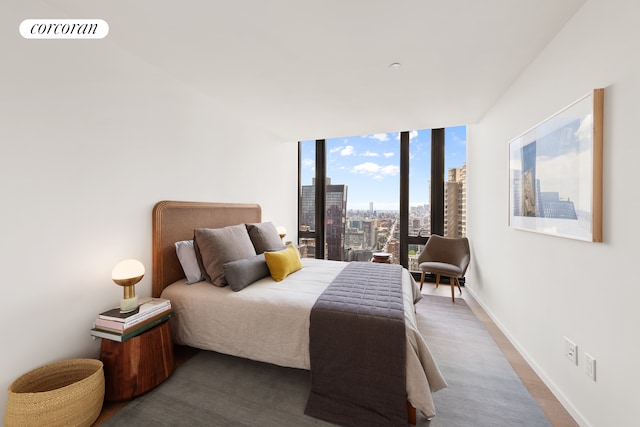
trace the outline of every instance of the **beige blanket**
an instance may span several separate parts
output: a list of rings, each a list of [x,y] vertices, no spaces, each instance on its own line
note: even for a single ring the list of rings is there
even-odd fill
[[[348,263],[310,259],[303,259],[303,268],[278,283],[268,277],[260,280],[239,292],[233,292],[229,287],[219,288],[205,282],[187,285],[185,279],[175,283],[163,290],[162,297],[170,299],[175,315],[172,324],[173,339],[175,343],[294,368],[309,369],[309,317],[311,309],[317,298],[334,278]],[[435,408],[431,393],[447,386],[417,326],[413,304],[420,299],[419,289],[409,272],[404,269],[403,275],[404,309],[406,322],[407,386],[408,401],[428,417],[435,417]]]

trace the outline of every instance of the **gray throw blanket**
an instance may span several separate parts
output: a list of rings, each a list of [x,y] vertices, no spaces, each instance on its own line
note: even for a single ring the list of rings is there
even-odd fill
[[[402,284],[402,266],[388,264],[352,262],[337,276],[313,306],[310,317],[310,358],[312,383],[310,395],[304,412],[308,415],[347,426],[407,426],[406,363],[406,340]]]

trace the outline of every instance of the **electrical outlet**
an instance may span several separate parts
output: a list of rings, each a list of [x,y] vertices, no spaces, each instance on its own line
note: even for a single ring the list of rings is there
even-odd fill
[[[565,355],[574,365],[578,365],[578,360],[577,345],[570,340],[566,337],[564,337],[565,343]]]
[[[592,356],[587,353],[585,353],[585,374],[590,377],[593,381],[596,381],[596,360]]]

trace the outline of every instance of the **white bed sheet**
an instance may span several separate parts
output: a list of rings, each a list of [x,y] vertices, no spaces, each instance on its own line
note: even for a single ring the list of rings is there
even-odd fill
[[[309,369],[309,317],[311,309],[318,297],[333,279],[348,263],[304,258],[302,269],[290,275],[281,282],[276,282],[269,277],[260,280],[238,292],[234,292],[228,287],[220,288],[203,281],[188,286],[184,279],[170,285],[162,292],[162,297],[170,300],[175,313],[171,323],[173,341],[179,344],[293,368]],[[435,417],[435,407],[431,393],[447,386],[423,338],[417,328],[414,305],[420,297],[419,288],[406,268],[403,273],[403,285],[407,356],[407,392],[409,402],[427,417]]]

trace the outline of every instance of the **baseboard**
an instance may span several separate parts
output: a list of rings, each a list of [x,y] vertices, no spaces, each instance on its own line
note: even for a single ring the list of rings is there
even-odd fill
[[[474,299],[492,321],[508,340],[527,363],[539,377],[552,393],[580,426],[587,427],[593,427],[582,415],[566,396],[547,375],[512,335],[506,327],[499,320],[478,295],[468,286],[465,289]]]

